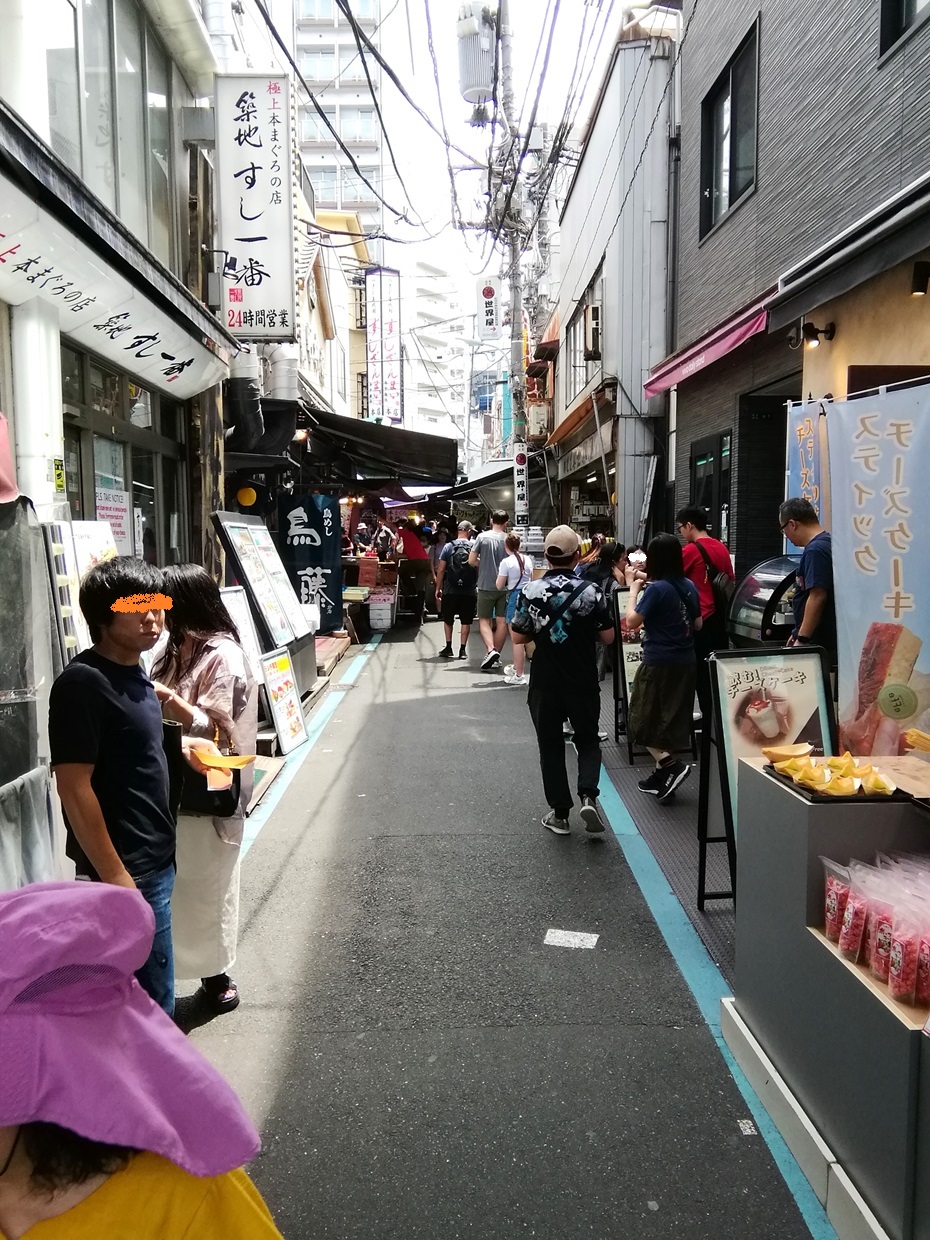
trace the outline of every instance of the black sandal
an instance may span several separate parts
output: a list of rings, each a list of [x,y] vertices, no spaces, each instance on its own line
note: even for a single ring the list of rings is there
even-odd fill
[[[237,986],[225,973],[208,978],[202,978],[202,989],[207,1002],[216,1013],[220,1014],[234,1010],[239,1004],[240,998]]]

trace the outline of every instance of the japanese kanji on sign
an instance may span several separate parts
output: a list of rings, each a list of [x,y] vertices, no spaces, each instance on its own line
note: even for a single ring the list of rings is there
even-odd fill
[[[287,77],[265,75],[218,76],[216,80],[216,135],[218,216],[222,254],[222,322],[233,335],[248,340],[295,340],[296,284],[292,123],[290,85]]]
[[[840,742],[858,755],[899,754],[902,732],[911,727],[930,728],[930,666],[920,666],[923,644],[930,634],[925,597],[930,581],[930,551],[925,537],[918,538],[930,519],[930,498],[919,465],[930,449],[930,392],[925,388],[911,388],[831,404],[827,420],[832,488],[832,529],[839,666]]]
[[[383,268],[369,270],[366,276],[368,386],[369,419],[399,423],[403,421],[403,377],[401,343],[400,294],[400,277],[398,272]]]
[[[500,309],[500,280],[484,276],[479,279],[477,287],[478,303],[477,336],[479,340],[499,339],[502,333]]]

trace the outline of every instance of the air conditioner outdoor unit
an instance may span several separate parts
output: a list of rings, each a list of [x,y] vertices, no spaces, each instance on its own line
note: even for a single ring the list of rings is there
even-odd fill
[[[584,352],[584,361],[601,361],[601,304],[592,304],[585,307],[584,318],[585,339]]]

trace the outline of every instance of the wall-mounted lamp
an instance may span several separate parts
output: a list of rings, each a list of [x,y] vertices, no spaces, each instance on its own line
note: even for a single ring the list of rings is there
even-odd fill
[[[804,322],[802,329],[802,337],[808,348],[812,349],[819,346],[821,336],[826,340],[830,341],[835,337],[835,324],[832,322],[828,323],[823,329],[818,329],[812,323]]]
[[[930,262],[924,261],[919,261],[914,263],[912,274],[912,279],[911,292],[913,296],[923,296],[927,295],[930,284]]]
[[[788,344],[793,349],[799,348],[802,344],[806,344],[808,348],[815,348],[819,346],[821,337],[828,341],[834,338],[836,329],[835,323],[831,322],[821,329],[809,322],[802,322],[799,328],[792,329],[788,336]]]

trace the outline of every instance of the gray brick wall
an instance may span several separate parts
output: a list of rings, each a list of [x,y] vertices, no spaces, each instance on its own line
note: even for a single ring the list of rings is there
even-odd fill
[[[750,407],[741,394],[784,380],[800,369],[799,354],[790,350],[781,335],[770,337],[760,334],[708,369],[679,386],[676,474],[676,508],[686,505],[690,498],[690,464],[692,443],[709,435],[732,431],[729,549],[734,554],[739,575],[764,559],[781,552],[781,542],[777,527],[777,508],[784,495],[786,435],[785,397],[769,398]]]
[[[766,291],[787,268],[930,168],[930,22],[879,64],[879,0],[820,0],[814,5],[792,5],[783,0],[701,0],[682,53],[682,133],[679,262],[678,347],[684,346]],[[699,236],[701,103],[760,13],[757,186],[702,244]],[[686,23],[695,5],[685,0]]]

